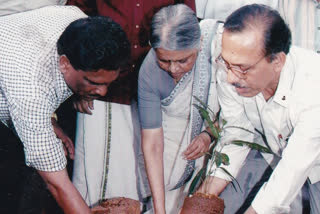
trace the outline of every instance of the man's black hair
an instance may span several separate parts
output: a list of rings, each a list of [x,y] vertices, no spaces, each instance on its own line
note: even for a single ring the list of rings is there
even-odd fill
[[[250,26],[260,29],[262,28],[262,30],[264,37],[264,52],[266,56],[270,56],[272,61],[273,56],[278,53],[283,52],[286,54],[288,53],[291,45],[291,32],[287,25],[278,12],[268,6],[260,4],[250,4],[242,7],[232,13],[226,20],[224,27],[226,31],[233,32],[242,32]]]
[[[126,64],[130,56],[130,44],[125,33],[119,24],[115,23],[110,17],[97,16],[95,17],[90,17],[79,19],[71,23],[65,30],[60,37],[57,43],[58,55],[66,55],[74,69],[86,71],[96,71],[100,69],[113,70],[117,70]]]

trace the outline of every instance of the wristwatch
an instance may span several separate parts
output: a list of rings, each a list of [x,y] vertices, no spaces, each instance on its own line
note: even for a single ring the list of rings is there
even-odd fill
[[[210,139],[211,143],[212,142],[216,139],[215,138],[211,133],[206,130],[204,130],[200,133],[207,133],[209,135]]]

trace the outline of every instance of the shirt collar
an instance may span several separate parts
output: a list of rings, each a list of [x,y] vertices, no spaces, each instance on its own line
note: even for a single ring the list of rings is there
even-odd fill
[[[289,99],[290,99],[291,91],[292,86],[295,74],[293,63],[290,52],[289,54],[287,54],[287,55],[285,64],[280,74],[280,77],[277,89],[273,98],[273,101],[284,107],[287,107]]]

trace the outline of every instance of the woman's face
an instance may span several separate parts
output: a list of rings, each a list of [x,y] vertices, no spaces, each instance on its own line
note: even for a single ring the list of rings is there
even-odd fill
[[[156,51],[157,58],[157,62],[160,67],[161,68],[166,71],[174,78],[175,82],[177,82],[181,79],[184,74],[190,71],[193,67],[197,58],[198,53],[198,49],[191,49],[172,51],[174,50],[166,50],[161,48],[157,48]]]

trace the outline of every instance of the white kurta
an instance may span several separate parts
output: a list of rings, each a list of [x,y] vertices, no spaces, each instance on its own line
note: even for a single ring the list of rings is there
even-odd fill
[[[290,212],[290,204],[294,199],[308,177],[313,184],[320,180],[320,126],[318,121],[320,120],[320,99],[318,99],[316,94],[320,89],[320,74],[315,68],[320,68],[320,56],[311,51],[304,50],[296,47],[292,47],[290,52],[287,56],[286,62],[282,71],[278,87],[274,96],[267,103],[261,94],[248,98],[237,95],[230,84],[225,81],[223,72],[219,73],[218,82],[218,95],[222,111],[221,116],[229,123],[226,125],[242,127],[252,130],[256,128],[266,136],[269,145],[273,152],[282,159],[278,162],[275,166],[274,170],[269,180],[259,191],[252,204],[254,208],[259,214],[286,213]],[[229,155],[230,161],[230,165],[225,167],[234,177],[236,177],[246,157],[249,152],[249,148],[232,145],[226,145],[221,151]],[[226,143],[233,139],[240,139],[253,142],[254,135],[234,127],[226,130],[221,142]],[[215,173],[216,176],[226,179],[229,178],[223,173]],[[266,160],[271,164],[272,156],[265,155]],[[254,141],[263,145],[263,141]]]

